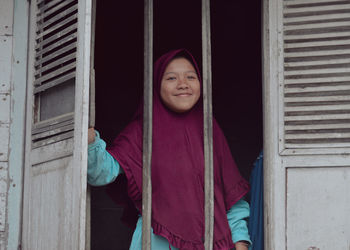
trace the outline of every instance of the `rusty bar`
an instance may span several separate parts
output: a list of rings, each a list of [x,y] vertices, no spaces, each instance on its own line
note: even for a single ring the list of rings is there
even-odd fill
[[[152,112],[153,102],[152,98],[153,84],[153,0],[145,0],[144,3],[144,101],[143,124],[143,176],[142,199],[142,250],[151,250],[151,219],[152,197],[151,172],[152,141]]]
[[[206,250],[210,250],[213,249],[213,239],[214,217],[214,200],[213,165],[213,137],[212,120],[213,122],[212,113],[212,85],[211,62],[211,46],[210,23],[210,0],[202,0],[202,52],[203,74],[203,108],[204,138],[204,153],[205,167],[204,171],[205,195],[205,226],[204,245]]]

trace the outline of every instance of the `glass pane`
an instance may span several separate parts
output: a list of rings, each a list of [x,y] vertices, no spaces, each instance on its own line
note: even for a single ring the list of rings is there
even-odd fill
[[[74,111],[75,89],[75,79],[70,79],[65,83],[49,89],[40,94],[40,121],[46,120],[54,117],[69,113]]]

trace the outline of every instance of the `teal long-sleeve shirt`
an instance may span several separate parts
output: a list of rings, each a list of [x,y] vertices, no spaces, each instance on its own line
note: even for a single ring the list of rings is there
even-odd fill
[[[93,186],[101,186],[106,185],[114,181],[118,175],[123,173],[123,171],[116,159],[111,156],[106,150],[106,144],[100,137],[99,133],[96,130],[96,136],[95,141],[88,146],[88,164],[87,179],[89,184]],[[227,212],[227,218],[231,231],[233,243],[240,241],[247,241],[251,243],[248,232],[247,223],[246,219],[249,217],[249,206],[247,202],[243,200],[240,200],[230,208]],[[142,239],[142,218],[140,215],[132,239],[130,250],[137,250],[141,249]],[[152,250],[158,250],[169,249],[169,243],[164,237],[156,235],[152,233],[151,238]],[[171,249],[178,249],[171,246]]]

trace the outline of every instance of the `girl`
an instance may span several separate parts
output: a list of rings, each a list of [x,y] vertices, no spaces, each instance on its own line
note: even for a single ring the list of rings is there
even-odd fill
[[[204,249],[204,176],[203,133],[203,115],[200,74],[196,62],[187,50],[181,49],[169,52],[158,59],[154,66],[152,167],[152,249]],[[247,250],[250,243],[245,218],[249,217],[249,205],[241,199],[248,191],[248,184],[240,175],[235,164],[223,134],[215,120],[213,124],[214,173],[214,250],[228,249]],[[125,174],[127,181],[127,193],[137,210],[141,213],[142,201],[142,134],[143,114],[142,105],[135,115],[133,120],[115,140],[112,146],[106,151],[106,145],[93,128],[89,129],[88,182],[92,185],[105,185],[114,181],[119,174]],[[134,250],[141,249],[142,217],[139,216],[133,236],[130,249]]]

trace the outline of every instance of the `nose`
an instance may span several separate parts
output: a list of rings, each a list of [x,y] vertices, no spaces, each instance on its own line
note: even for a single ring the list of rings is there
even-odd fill
[[[189,87],[187,81],[185,77],[179,77],[178,83],[177,86],[178,89],[187,89]]]

